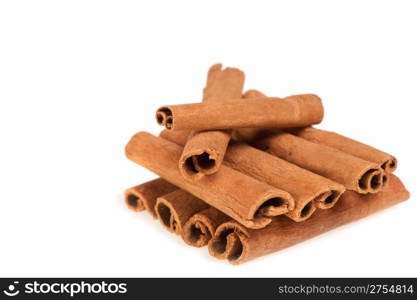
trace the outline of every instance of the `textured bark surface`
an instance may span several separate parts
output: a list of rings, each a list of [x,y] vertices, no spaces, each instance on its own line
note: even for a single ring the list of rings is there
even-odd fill
[[[184,148],[183,152],[179,161],[179,167],[182,174],[187,180],[199,180],[202,176],[216,173],[223,161],[223,160],[231,135],[231,131],[207,131],[199,132],[198,131],[190,134]],[[235,68],[227,68],[222,70],[222,64],[215,64],[208,71],[206,87],[204,89],[203,102],[220,102],[229,99],[240,98],[243,90],[244,81],[245,77],[243,72]],[[163,121],[159,124],[166,126],[166,122]],[[164,110],[162,111],[166,117]]]
[[[241,128],[233,130],[232,134],[232,138],[237,141],[249,141],[255,139],[261,129],[257,128]],[[262,98],[267,97],[266,95],[257,90],[248,90],[242,95],[242,99],[247,99]]]
[[[210,207],[193,215],[185,224],[182,231],[182,239],[189,245],[196,247],[202,247],[207,245],[214,235],[215,231],[217,227],[231,219],[229,217],[220,211],[212,207]]]
[[[226,150],[230,140],[230,132],[226,131],[206,131],[198,132],[187,133],[187,139],[181,156],[179,160],[179,168],[183,177],[188,180],[199,180],[202,176],[213,174],[218,171],[223,161]]]
[[[180,235],[182,232],[184,224],[195,214],[210,207],[208,204],[189,193],[183,190],[179,189],[168,194],[158,197],[155,207],[155,212],[159,221],[170,232]]]
[[[232,168],[287,192],[294,198],[295,206],[290,208],[286,215],[292,219],[299,222],[307,219],[313,214],[316,208],[327,209],[333,207],[341,195],[345,190],[344,186],[326,178],[299,167],[284,160],[250,146],[245,143],[233,142],[230,145],[225,157],[225,163]]]
[[[257,230],[248,229],[233,221],[227,222],[219,226],[216,231],[214,238],[209,242],[209,250],[210,254],[219,259],[227,259],[234,264],[239,264],[261,256],[275,252],[314,237],[335,228],[367,216],[373,213],[403,201],[409,198],[409,193],[398,178],[390,174],[390,179],[385,189],[377,194],[369,194],[365,195],[350,191],[346,191],[336,205],[331,209],[318,211],[314,216],[303,222],[294,222],[287,218],[283,217],[276,217],[267,227]]]
[[[224,164],[232,168],[248,175],[258,180],[290,193],[294,200],[294,204],[290,203],[286,215],[296,221],[303,221],[310,217],[314,212],[316,208],[326,209],[331,207],[336,203],[340,196],[345,190],[343,185],[316,174],[291,163],[241,142],[231,142],[226,153]],[[181,145],[186,141],[187,132],[183,131],[173,131],[163,130],[160,134],[161,137]]]
[[[334,181],[344,185],[347,189],[356,191],[360,193],[375,193],[381,190],[387,181],[387,177],[384,172],[377,163],[370,162],[328,146],[317,144],[291,134],[284,132],[267,133],[254,141],[253,145],[258,148],[315,173]]]
[[[146,210],[154,217],[156,217],[154,208],[156,203],[157,198],[163,195],[171,192],[177,189],[177,187],[166,181],[160,178],[159,178],[144,183],[128,189],[124,192],[125,200],[126,205],[131,209],[135,211],[141,211]]]
[[[181,147],[171,142],[159,137],[157,137],[145,132],[140,132],[133,136],[126,147],[126,156],[131,160],[141,165],[182,189],[190,193],[225,213],[239,222],[250,228],[260,228],[264,227],[271,222],[271,217],[279,214],[286,213],[282,208],[287,205],[290,201],[294,201],[290,194],[266,184],[226,166],[222,165],[217,173],[210,176],[206,176],[195,182],[191,182],[183,179],[179,171],[177,163],[182,151]]]
[[[392,173],[397,167],[397,161],[395,157],[389,154],[379,150],[373,147],[336,133],[311,127],[307,127],[305,128],[300,128],[291,130],[291,133],[310,141],[316,143],[328,146],[368,161],[374,162],[380,165],[380,167],[388,173]]]
[[[240,70],[236,68],[226,68],[222,70],[222,64],[214,64],[209,70],[207,75],[207,79],[206,86],[203,91],[203,102],[220,102],[225,100],[232,99],[240,98],[242,94],[244,83],[245,78],[244,73]]]
[[[306,126],[320,123],[323,118],[324,111],[321,100],[318,96],[311,94],[297,95],[284,98],[258,98],[240,99],[219,102],[209,101],[201,103],[197,103],[167,106],[161,107],[158,111],[166,111],[169,116],[165,125],[168,130],[216,130],[220,129],[253,128],[286,128]]]

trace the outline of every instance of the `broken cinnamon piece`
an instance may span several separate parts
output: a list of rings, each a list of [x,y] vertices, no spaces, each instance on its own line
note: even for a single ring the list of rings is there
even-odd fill
[[[187,192],[180,189],[178,189],[170,193],[159,197],[158,198],[155,207],[155,212],[162,225],[169,231],[178,235],[182,233],[183,227],[186,222],[196,213],[210,207],[208,204],[199,199]]]
[[[140,211],[147,210],[154,218],[156,217],[154,209],[156,202],[157,198],[163,195],[171,192],[177,189],[177,187],[166,181],[160,178],[155,179],[128,189],[124,192],[125,200],[126,205],[133,211]]]
[[[219,168],[223,160],[231,135],[231,131],[217,131],[195,131],[189,135],[179,162],[179,167],[182,174],[187,180],[197,180],[206,175],[214,174]],[[215,64],[208,71],[206,87],[204,89],[203,102],[210,102],[221,101],[225,99],[240,98],[242,93],[245,78],[243,72],[235,68],[227,68],[222,70],[222,64]],[[159,114],[163,112],[166,120],[166,110],[157,111],[157,119]],[[157,122],[166,127],[166,122]]]
[[[297,222],[303,221],[310,217],[314,212],[316,208],[326,209],[331,207],[336,203],[340,196],[345,190],[344,186],[340,184],[306,170],[288,162],[278,157],[269,154],[243,143],[231,141],[225,156],[224,164],[236,170],[272,186],[283,190],[291,194],[294,200],[295,204],[290,206],[286,215]],[[185,142],[187,132],[181,131],[173,131],[163,130],[160,134],[161,137],[181,145]]]
[[[344,185],[348,189],[356,191],[360,193],[375,193],[380,191],[386,183],[387,179],[385,172],[376,164],[327,146],[314,143],[294,135],[284,132],[264,132],[264,136],[257,139],[252,143],[258,148],[272,154],[329,179]]]
[[[291,130],[291,133],[310,141],[316,143],[328,146],[368,161],[374,162],[378,164],[388,173],[392,173],[397,167],[397,161],[395,157],[389,154],[379,150],[373,147],[352,139],[344,136],[337,133],[315,128],[311,127],[306,127],[304,128],[298,128]]]
[[[228,216],[213,207],[210,207],[195,214],[187,221],[183,227],[182,233],[181,235],[183,240],[189,245],[196,247],[201,247],[206,246],[213,236],[218,226],[230,220]]]
[[[271,217],[288,212],[288,207],[289,203],[294,201],[290,194],[266,184],[226,166],[222,165],[217,173],[210,176],[205,176],[198,181],[192,182],[183,179],[178,168],[178,161],[182,152],[182,148],[176,144],[159,137],[154,136],[146,132],[140,132],[133,136],[126,147],[126,156],[131,160],[157,174],[166,180],[197,197],[228,215],[249,228],[260,228],[264,227],[271,222]]]
[[[220,259],[226,259],[233,264],[240,264],[258,257],[278,251],[309,239],[340,226],[365,217],[371,214],[406,200],[409,198],[409,193],[405,188],[400,179],[393,175],[390,175],[390,179],[385,189],[376,194],[370,194],[362,195],[352,191],[346,191],[341,197],[337,204],[331,209],[318,211],[314,216],[303,222],[296,223],[287,218],[281,217],[275,218],[267,227],[257,230],[249,229],[234,221],[227,222],[219,226],[216,231],[215,235],[209,243],[209,253],[213,256]]]
[[[261,98],[239,99],[217,102],[212,101],[208,102],[166,106],[160,108],[157,112],[167,111],[167,120],[165,126],[168,130],[210,130],[244,128],[286,128],[306,126],[320,123],[323,117],[323,108],[321,100],[318,96],[311,94],[297,95],[284,98]]]

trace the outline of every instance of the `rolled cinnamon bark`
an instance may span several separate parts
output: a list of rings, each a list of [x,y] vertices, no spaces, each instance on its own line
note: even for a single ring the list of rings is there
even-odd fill
[[[162,177],[166,180],[192,194],[228,215],[249,228],[260,228],[264,227],[271,222],[271,217],[288,212],[288,204],[294,201],[290,194],[266,184],[226,166],[221,166],[218,172],[210,176],[205,176],[198,181],[192,182],[184,180],[179,171],[177,163],[182,151],[181,147],[162,138],[157,137],[145,132],[140,132],[133,136],[126,147],[126,156],[131,160],[139,164]]]
[[[183,152],[179,161],[179,167],[183,177],[189,180],[199,180],[202,176],[213,174],[217,172],[223,160],[231,135],[230,131],[205,131],[199,132],[198,131],[190,134],[184,148]],[[227,68],[222,70],[222,64],[216,64],[209,69],[206,86],[204,90],[203,102],[211,102],[222,101],[226,99],[240,98],[242,93],[244,82],[244,73],[236,68]],[[157,112],[157,119],[159,114],[164,114],[164,118],[157,122],[165,127],[166,123],[166,110],[163,109]]]
[[[195,181],[206,175],[214,174],[218,171],[223,161],[226,150],[231,136],[229,131],[197,131],[189,134],[181,156],[179,160],[178,166],[183,177],[188,180]]]
[[[347,189],[356,191],[360,193],[375,193],[381,190],[387,181],[387,177],[384,171],[376,164],[327,146],[314,143],[285,132],[270,132],[252,142],[256,147],[279,157],[308,170],[344,185]]]
[[[277,157],[252,147],[244,143],[235,142],[231,142],[226,153],[224,164],[236,170],[275,187],[290,193],[294,200],[295,206],[291,205],[286,215],[297,222],[303,221],[310,217],[314,212],[316,208],[326,209],[331,207],[336,203],[340,196],[345,190],[344,186],[335,182],[306,170]],[[184,143],[187,133],[182,131],[174,131],[163,130],[160,134],[160,136],[180,145]]]
[[[195,214],[187,221],[183,227],[182,233],[181,235],[183,240],[189,245],[196,247],[202,247],[207,245],[214,235],[216,229],[220,225],[230,220],[228,216],[213,207],[210,207]]]
[[[166,122],[168,115],[169,111],[167,110],[161,109],[156,112],[156,117],[157,123],[161,125],[162,126],[166,126]]]
[[[362,143],[339,134],[332,132],[311,127],[306,127],[304,128],[298,128],[291,130],[291,133],[310,141],[316,143],[328,146],[368,161],[374,162],[380,165],[380,167],[388,173],[392,173],[397,167],[397,161],[395,157],[389,154],[379,150],[371,146]]]
[[[208,130],[227,129],[244,128],[248,127],[255,128],[286,128],[306,126],[320,123],[323,117],[323,108],[321,100],[318,96],[311,94],[297,95],[284,98],[273,98],[239,99],[217,102],[210,102],[165,106],[158,109],[157,113],[164,111],[167,115],[165,127],[170,130]]]
[[[154,208],[156,203],[157,198],[163,195],[171,192],[177,189],[177,187],[168,182],[160,178],[155,179],[128,189],[124,192],[125,200],[126,205],[132,210],[137,212],[141,211],[146,210],[155,218],[156,217]]]
[[[203,103],[208,101],[213,102],[218,102],[227,100],[232,99],[236,99],[241,97],[243,89],[245,77],[243,72],[236,68],[226,68],[222,70],[222,64],[214,64],[208,71],[206,86],[203,91]]]
[[[183,227],[184,225],[194,214],[210,207],[208,204],[187,192],[181,189],[177,189],[171,193],[158,197],[155,207],[155,212],[162,225],[169,231],[178,235],[182,233]]]
[[[255,139],[261,129],[257,128],[241,128],[233,130],[232,134],[232,138],[237,141],[249,141]],[[268,97],[260,91],[252,89],[254,90],[249,90],[245,92],[242,96],[243,99],[250,99],[263,98]]]
[[[333,207],[336,203],[341,195],[345,190],[344,186],[335,182],[306,170],[277,157],[252,147],[244,143],[232,142],[229,147],[225,157],[225,163],[234,169],[253,177],[258,180],[265,182],[272,186],[282,189],[290,193],[294,199],[295,205],[294,209],[290,210],[286,215],[297,222],[304,221],[312,215],[316,208],[327,209]]]
[[[409,198],[409,193],[399,179],[393,175],[390,175],[390,180],[385,189],[379,193],[373,194],[362,195],[352,191],[346,191],[336,205],[332,209],[319,211],[309,219],[304,222],[296,223],[287,218],[279,217],[275,218],[267,227],[257,230],[248,229],[236,222],[232,221],[224,223],[217,228],[215,235],[209,243],[209,253],[213,256],[220,259],[228,259],[231,264],[240,264],[255,258],[278,251],[301,242],[348,223],[367,216],[373,213],[403,201]]]

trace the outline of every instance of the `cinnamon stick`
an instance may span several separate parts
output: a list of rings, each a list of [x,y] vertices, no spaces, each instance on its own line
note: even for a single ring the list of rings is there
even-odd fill
[[[287,218],[279,217],[275,218],[267,227],[257,230],[248,229],[236,222],[232,221],[224,223],[217,228],[214,238],[209,243],[209,253],[213,256],[220,259],[226,259],[233,264],[240,264],[255,258],[278,251],[309,239],[340,226],[367,216],[378,211],[401,202],[409,198],[409,193],[399,179],[393,175],[390,175],[390,179],[385,189],[377,194],[372,194],[362,195],[352,191],[348,191],[343,194],[337,204],[332,209],[319,211],[309,219],[304,222],[296,223]]]
[[[208,72],[206,85],[203,91],[203,102],[211,101],[210,102],[222,101],[230,99],[240,98],[242,94],[245,77],[243,72],[236,68],[226,68],[222,70],[222,64],[219,63],[211,66]]]
[[[286,128],[306,126],[314,124],[320,123],[323,118],[323,108],[321,100],[318,96],[311,94],[298,95],[282,98],[238,99],[218,102],[209,102],[177,105],[165,106],[158,109],[157,113],[164,111],[167,115],[165,127],[170,130],[205,130],[228,129],[243,128],[247,127],[256,128]]]
[[[170,193],[159,197],[158,198],[155,207],[155,212],[162,225],[169,231],[178,235],[182,233],[184,224],[196,213],[210,207],[209,205],[196,197],[185,191],[180,189],[178,189]]]
[[[304,221],[312,215],[316,208],[327,209],[333,207],[336,203],[341,195],[345,190],[344,186],[293,164],[243,143],[234,142],[230,145],[225,157],[225,162],[232,168],[290,193],[294,199],[295,205],[294,209],[290,210],[286,215],[297,222]]]
[[[214,235],[215,231],[217,227],[231,219],[228,216],[213,207],[210,207],[206,209],[199,212],[194,215],[186,222],[182,228],[182,239],[189,245],[196,247],[202,247],[207,245]]]
[[[183,180],[178,168],[177,163],[182,151],[181,147],[160,137],[156,137],[146,132],[140,132],[133,136],[126,147],[126,156],[131,160],[139,164],[162,177],[166,180],[192,194],[228,215],[249,228],[260,228],[264,227],[271,222],[271,217],[288,212],[288,205],[294,201],[290,194],[266,184],[226,166],[222,165],[217,173],[210,176],[205,176],[198,181],[192,182]]]
[[[376,163],[370,162],[349,154],[324,145],[313,143],[297,136],[284,132],[269,132],[253,142],[256,147],[290,162],[343,185],[348,189],[356,191],[360,193],[375,193],[381,190],[387,181],[387,177],[385,173]]]
[[[183,152],[179,161],[179,167],[182,174],[187,180],[197,180],[203,176],[213,174],[217,172],[223,160],[231,135],[230,131],[205,131],[199,132],[197,131],[190,134],[184,148]],[[211,67],[208,72],[206,86],[204,90],[203,102],[214,102],[226,99],[240,98],[242,93],[244,82],[244,73],[236,68],[227,68],[222,70],[222,64],[216,64]],[[157,120],[159,114],[164,114],[164,118],[157,122],[166,127],[167,110],[162,109],[157,112]]]
[[[188,180],[195,181],[206,175],[214,174],[218,171],[223,161],[226,150],[231,137],[230,132],[217,130],[215,131],[198,131],[190,133],[187,130],[187,141],[185,145],[181,156],[179,160],[178,166],[182,176]]]
[[[233,130],[232,134],[232,138],[235,140],[240,141],[250,141],[256,138],[259,133],[262,129],[256,128],[241,128]],[[252,89],[247,91],[242,95],[242,99],[252,99],[268,97],[266,95],[261,92],[257,90]]]
[[[310,217],[314,212],[316,208],[326,209],[331,207],[336,203],[340,196],[345,190],[344,186],[328,179],[313,173],[272,155],[254,148],[244,143],[235,142],[231,142],[226,153],[224,164],[238,171],[246,174],[258,180],[266,183],[272,186],[286,191],[294,198],[295,206],[290,208],[286,215],[297,222],[303,221]],[[184,143],[188,132],[180,131],[173,131],[163,130],[160,134],[160,136],[180,145]]]
[[[156,202],[157,198],[163,195],[171,192],[177,189],[177,187],[168,182],[160,178],[155,179],[128,189],[124,192],[125,200],[126,205],[132,210],[137,212],[147,210],[155,219],[156,215],[154,209]]]
[[[379,150],[373,147],[336,133],[311,127],[307,127],[305,128],[299,128],[291,130],[291,133],[310,141],[316,143],[328,146],[368,161],[374,162],[380,165],[380,167],[388,173],[392,173],[397,167],[397,161],[395,157],[389,154]]]

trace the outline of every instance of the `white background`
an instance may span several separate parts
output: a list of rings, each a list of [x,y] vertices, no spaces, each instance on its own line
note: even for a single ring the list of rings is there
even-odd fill
[[[0,276],[327,276],[417,276],[416,243],[417,207],[415,199],[417,78],[417,7],[414,1],[196,1],[1,1],[0,9]],[[397,156],[399,163],[397,172],[412,194],[410,201],[291,248],[240,266],[233,266],[210,257],[206,248],[198,249],[187,246],[177,237],[168,233],[146,213],[133,213],[124,206],[121,195],[124,189],[156,177],[124,157],[124,146],[135,132],[145,130],[157,134],[160,130],[154,119],[154,111],[161,105],[200,101],[207,71],[210,65],[217,62],[240,68],[246,73],[246,88],[256,88],[272,96],[285,96],[298,93],[317,93],[325,101],[325,119],[319,127],[335,131],[368,143]]]

